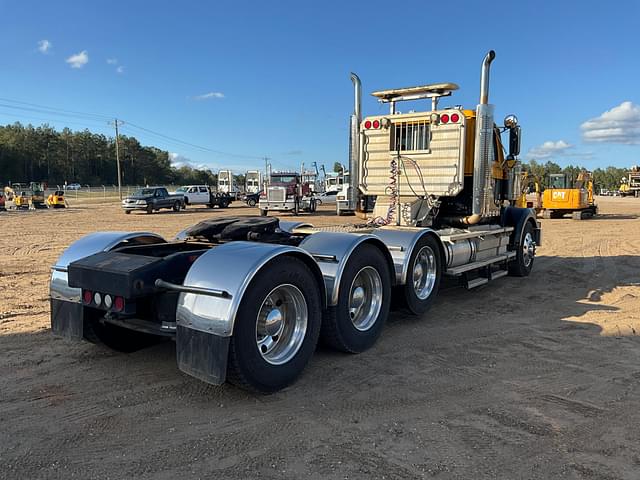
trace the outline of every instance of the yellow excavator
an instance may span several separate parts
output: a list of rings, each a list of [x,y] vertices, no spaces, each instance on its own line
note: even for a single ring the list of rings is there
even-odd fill
[[[521,175],[521,185],[520,194],[515,202],[515,206],[521,208],[531,208],[535,210],[536,214],[542,210],[542,195],[540,179],[535,175],[524,170]]]
[[[590,172],[583,170],[578,175],[572,186],[571,179],[567,174],[549,174],[549,186],[543,193],[542,201],[543,213],[543,218],[561,218],[566,214],[571,214],[573,219],[580,220],[590,218],[597,214],[597,205],[595,204],[593,190],[593,180]]]

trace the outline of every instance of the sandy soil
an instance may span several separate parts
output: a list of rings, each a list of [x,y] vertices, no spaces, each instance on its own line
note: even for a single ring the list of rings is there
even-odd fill
[[[372,478],[640,479],[640,231],[640,200],[600,198],[602,215],[590,221],[543,220],[544,240],[533,273],[528,279],[505,278],[471,292],[454,286],[446,287],[425,319],[393,314],[380,341],[369,351],[356,357],[320,349],[297,384],[273,396],[254,396],[229,385],[210,387],[181,373],[176,367],[172,342],[126,356],[86,343],[72,343],[52,336],[48,325],[48,269],[65,247],[84,234],[98,230],[150,230],[168,236],[212,213],[206,209],[192,208],[183,213],[135,214],[126,216],[114,205],[78,205],[65,211],[0,212],[0,478]],[[316,215],[312,221],[318,225],[346,221],[343,217]],[[247,207],[230,208],[225,214],[252,213]]]

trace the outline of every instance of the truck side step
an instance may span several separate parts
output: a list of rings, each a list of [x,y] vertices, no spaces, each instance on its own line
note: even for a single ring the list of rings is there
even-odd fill
[[[447,269],[445,274],[449,276],[457,276],[467,272],[481,268],[496,263],[502,262],[506,262],[516,256],[516,251],[511,251],[487,259],[470,263]]]
[[[487,278],[483,277],[479,277],[472,280],[468,280],[466,283],[466,288],[470,290],[471,289],[487,284],[489,281]]]

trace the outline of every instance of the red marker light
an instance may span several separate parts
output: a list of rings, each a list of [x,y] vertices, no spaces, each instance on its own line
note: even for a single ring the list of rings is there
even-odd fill
[[[445,124],[449,122],[449,116],[448,114],[444,114],[440,116],[440,119],[441,123]]]
[[[453,123],[457,123],[459,121],[460,117],[458,114],[455,113],[451,115],[451,122]]]
[[[86,289],[83,293],[83,302],[86,304],[91,304],[93,296],[92,292],[87,290]]]
[[[113,309],[114,310],[118,312],[122,311],[124,308],[124,298],[119,296],[118,296],[114,298]]]
[[[368,121],[365,121],[364,125],[365,129],[370,129],[372,125],[371,121],[367,120]]]
[[[380,121],[378,120],[374,120],[373,123],[373,127],[374,129],[378,129],[380,126]]]

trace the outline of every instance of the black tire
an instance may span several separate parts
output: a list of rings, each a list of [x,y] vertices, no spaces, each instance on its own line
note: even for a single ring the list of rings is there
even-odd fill
[[[86,307],[84,309],[83,335],[86,340],[95,344],[102,344],[113,350],[126,353],[130,353],[141,349],[146,348],[166,340],[164,337],[138,332],[100,321],[104,312]]]
[[[533,267],[535,256],[535,245],[533,245],[533,249],[531,252],[524,242],[528,242],[527,237],[529,237],[532,242],[534,237],[533,235],[534,229],[531,222],[527,221],[522,229],[519,240],[516,247],[516,256],[509,264],[508,269],[510,275],[524,277],[529,275]],[[526,256],[525,254],[525,249],[529,252]]]
[[[173,205],[173,211],[175,212],[179,212],[181,208],[180,202],[176,201]]]
[[[249,199],[247,203],[249,207],[255,207],[256,205],[256,200],[254,199]]]
[[[442,259],[438,242],[436,239],[429,235],[421,238],[414,248],[409,261],[409,266],[407,274],[406,284],[401,286],[396,287],[395,295],[402,300],[402,306],[411,313],[417,315],[421,315],[428,311],[437,295],[442,275]],[[425,282],[423,286],[424,290],[420,296],[414,287],[416,276],[421,271],[424,273],[424,269],[416,270],[416,262],[419,255],[421,259],[420,265],[430,265],[432,269],[435,266],[435,277],[431,282],[430,278],[424,278]]]
[[[260,215],[263,216],[267,216],[268,214],[268,210],[266,210],[260,209]]]
[[[241,301],[236,318],[233,335],[230,342],[227,376],[228,381],[240,387],[254,392],[271,393],[282,389],[294,382],[300,375],[312,356],[317,344],[322,318],[322,305],[320,295],[321,291],[311,271],[302,261],[292,257],[281,257],[269,263],[259,271],[249,285]],[[297,349],[291,358],[282,364],[274,364],[268,361],[259,349],[257,341],[258,333],[257,320],[264,303],[273,291],[281,286],[294,286],[303,296],[306,304],[307,320],[306,330]]]
[[[223,199],[220,203],[219,207],[222,208],[227,208],[229,204],[228,205],[228,201],[224,200]]]
[[[151,204],[147,205],[146,212],[148,214],[152,214],[153,212],[153,206],[154,205]]]
[[[132,212],[129,210],[125,210],[124,212],[125,214],[129,214]]]
[[[374,246],[365,244],[359,247],[350,257],[340,280],[338,301],[336,306],[329,308],[322,323],[321,336],[323,343],[338,350],[349,353],[360,353],[370,348],[376,341],[380,335],[389,313],[391,297],[391,273],[386,259],[381,251]],[[349,302],[353,285],[357,275],[367,267],[372,267],[378,274],[381,281],[382,293],[382,300],[378,314],[367,329],[358,329],[352,321]]]

